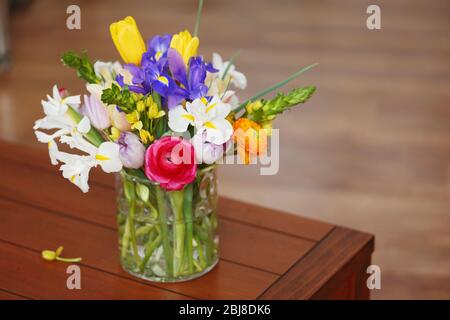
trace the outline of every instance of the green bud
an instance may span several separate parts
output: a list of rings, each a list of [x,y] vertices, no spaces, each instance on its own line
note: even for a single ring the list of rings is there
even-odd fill
[[[138,183],[136,186],[136,192],[140,199],[144,202],[148,202],[149,198],[150,191],[149,190],[145,185],[141,184]]]
[[[43,260],[52,261],[56,259],[56,253],[53,251],[49,250],[45,250],[41,252]]]

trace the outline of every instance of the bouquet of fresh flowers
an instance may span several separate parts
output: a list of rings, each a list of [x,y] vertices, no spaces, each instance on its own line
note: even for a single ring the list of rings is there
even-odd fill
[[[174,35],[155,36],[146,44],[132,16],[110,25],[112,39],[125,64],[98,61],[92,64],[85,52],[80,55],[73,52],[63,53],[62,60],[66,66],[76,69],[79,77],[87,81],[87,93],[81,101],[80,95],[70,95],[67,90],[54,86],[52,95],[42,102],[45,117],[36,121],[34,128],[37,140],[47,144],[52,165],[61,164],[60,170],[65,178],[85,192],[89,190],[88,180],[90,169],[99,166],[106,173],[117,172],[119,243],[124,270],[143,278],[159,281],[179,281],[196,277],[210,270],[218,260],[216,164],[227,154],[237,154],[243,163],[249,164],[256,156],[265,154],[273,120],[284,111],[309,99],[316,88],[312,87],[297,88],[286,94],[280,93],[273,99],[262,99],[266,94],[277,89],[313,66],[303,68],[284,81],[259,93],[243,103],[239,102],[235,89],[245,89],[247,82],[245,75],[237,71],[233,62],[235,55],[227,63],[217,54],[213,54],[212,62],[207,62],[198,52],[199,38],[186,30]],[[74,153],[61,152],[56,141],[78,151]],[[198,30],[198,16],[195,30]]]

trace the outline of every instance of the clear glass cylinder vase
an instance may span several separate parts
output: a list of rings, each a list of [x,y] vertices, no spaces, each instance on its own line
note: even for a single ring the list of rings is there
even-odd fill
[[[116,183],[117,199],[120,260],[124,270],[140,278],[158,282],[178,282],[193,279],[201,276],[209,271],[217,264],[219,257],[219,245],[217,207],[218,198],[217,187],[217,171],[215,166],[209,166],[198,171],[196,180],[179,191],[166,191],[156,183],[152,182],[143,176],[132,175],[123,171],[117,175]]]

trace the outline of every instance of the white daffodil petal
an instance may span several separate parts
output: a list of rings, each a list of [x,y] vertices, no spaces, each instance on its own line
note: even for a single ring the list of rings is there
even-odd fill
[[[169,119],[168,124],[169,127],[172,131],[181,133],[186,131],[189,125],[195,121],[195,119],[193,115],[188,113],[181,105],[179,105],[170,110],[168,115]]]
[[[52,94],[54,99],[59,100],[61,100],[61,97],[59,93],[59,90],[56,84],[55,84],[52,89]]]
[[[231,109],[236,109],[239,105],[239,100],[234,91],[230,90],[229,90],[225,92],[222,98],[223,102],[229,104],[231,107]]]
[[[89,132],[91,128],[91,125],[89,119],[85,115],[79,123],[78,122],[77,129],[79,132],[84,134]]]
[[[63,99],[64,103],[68,104],[72,106],[77,107],[81,104],[81,100],[80,95],[76,95],[78,96],[70,96]]]
[[[72,161],[65,164],[60,167],[61,172],[62,170],[63,177],[67,179],[81,189],[85,193],[89,191],[88,179],[89,171],[93,167],[93,163],[89,159],[89,157],[85,156],[77,156],[72,159]]]
[[[232,78],[231,83],[232,81],[233,85],[240,89],[245,89],[247,85],[247,81],[246,77],[243,73],[236,71],[234,71],[230,73]]]
[[[212,58],[212,63],[214,68],[219,70],[223,68],[223,61],[221,57],[218,53],[213,53]]]
[[[229,104],[221,102],[218,102],[214,108],[214,118],[225,118],[229,114],[231,110],[231,106]]]
[[[123,165],[121,161],[119,156],[119,152],[120,148],[118,144],[111,142],[103,142],[99,147],[95,156],[95,159],[101,167],[104,172],[109,173],[114,172],[118,172],[122,169]]]
[[[52,166],[53,165],[57,165],[58,163],[58,157],[59,151],[57,145],[54,140],[52,140],[48,142],[48,146],[49,154]]]
[[[188,113],[193,114],[204,114],[206,111],[206,106],[202,100],[198,98],[191,102],[186,103],[186,109]]]
[[[229,140],[233,132],[233,129],[230,123],[225,119],[216,119],[205,123],[206,137],[206,141],[219,145],[224,143]]]

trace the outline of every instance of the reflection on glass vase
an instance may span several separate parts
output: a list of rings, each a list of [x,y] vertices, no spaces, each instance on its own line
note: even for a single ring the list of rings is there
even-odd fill
[[[166,191],[157,184],[149,180],[144,176],[131,175],[123,171],[117,175],[116,185],[118,213],[119,240],[120,258],[122,266],[127,272],[144,279],[160,282],[175,282],[184,281],[196,278],[208,272],[217,264],[219,256],[219,244],[217,210],[218,195],[217,190],[217,174],[215,166],[208,166],[198,171],[196,180],[179,191]]]

